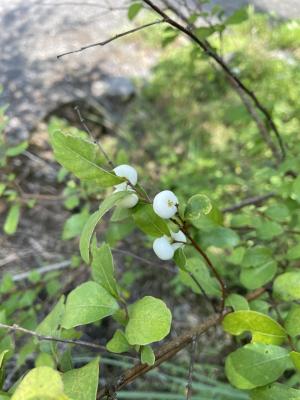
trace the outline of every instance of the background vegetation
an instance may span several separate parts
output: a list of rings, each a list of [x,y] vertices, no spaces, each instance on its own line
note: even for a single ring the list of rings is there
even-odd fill
[[[207,195],[211,201],[213,211],[192,222],[193,237],[208,254],[227,285],[227,293],[232,293],[225,304],[236,310],[251,310],[269,316],[285,326],[294,351],[298,354],[299,289],[297,284],[291,292],[288,287],[299,279],[300,246],[299,242],[300,226],[299,134],[300,122],[299,94],[300,22],[279,20],[258,14],[249,8],[230,20],[223,19],[226,29],[220,29],[219,24],[196,32],[202,40],[209,39],[215,51],[223,57],[237,76],[251,89],[270,112],[285,145],[286,157],[280,164],[262,138],[253,119],[220,69],[196,46],[170,28],[161,27],[140,34],[150,49],[154,42],[161,41],[161,56],[148,81],[137,81],[138,94],[128,105],[126,115],[115,134],[100,136],[101,143],[116,164],[133,164],[139,172],[140,183],[151,197],[163,189],[173,190],[183,204],[196,193]],[[55,187],[55,210],[60,220],[59,231],[67,259],[53,263],[51,268],[24,266],[24,274],[5,268],[0,287],[1,298],[0,315],[1,331],[0,352],[3,356],[3,391],[0,398],[20,398],[13,395],[15,385],[25,372],[34,367],[49,366],[65,373],[86,364],[103,350],[38,339],[37,335],[56,336],[58,328],[51,318],[46,318],[61,296],[70,293],[76,286],[90,279],[90,269],[81,260],[78,249],[79,238],[90,214],[110,192],[90,182],[80,181],[64,168],[59,168],[51,156],[50,164],[56,169],[46,184]],[[97,232],[98,241],[105,241],[111,246],[115,261],[117,280],[125,300],[132,302],[147,294],[163,298],[173,313],[173,337],[181,330],[199,323],[218,306],[220,298],[218,283],[201,260],[190,262],[189,271],[181,267],[181,263],[163,262],[156,258],[151,248],[153,240],[140,232],[132,215],[124,213],[105,220]],[[282,386],[271,386],[274,392],[242,391],[242,385],[229,385],[236,380],[224,372],[225,356],[249,342],[249,335],[232,336],[234,328],[217,328],[199,338],[193,369],[193,399],[299,399],[299,392],[290,390],[299,386],[299,361],[286,363],[278,377]],[[5,134],[5,109],[1,115],[1,212],[4,232],[11,244],[18,240],[18,232],[25,227],[21,220],[30,218],[47,197],[30,195],[33,181],[43,194],[43,182],[29,174],[28,182],[20,181],[21,171],[28,162],[27,149],[36,149],[36,143],[8,144]],[[174,359],[163,364],[125,390],[118,392],[117,399],[182,399],[186,394],[191,351],[187,348]],[[61,339],[91,342],[104,347],[117,328],[116,321],[104,319],[80,328],[66,329],[59,333]],[[110,381],[110,377],[132,365],[133,359],[108,353],[102,356],[100,387]],[[52,135],[58,130],[80,138],[89,137],[79,124],[52,116],[47,122],[47,133]],[[39,334],[34,336],[18,330],[8,331],[5,326],[14,324]],[[186,245],[185,254],[190,261],[196,257],[196,250]],[[100,122],[91,110],[86,110],[86,121]],[[252,301],[246,295],[262,288],[267,289]],[[149,17],[142,14],[137,17],[138,24],[147,22]],[[202,291],[190,276],[191,271],[200,283]],[[243,199],[255,199],[244,208]],[[100,154],[97,162],[102,165],[106,162]],[[265,386],[263,381],[257,387]]]

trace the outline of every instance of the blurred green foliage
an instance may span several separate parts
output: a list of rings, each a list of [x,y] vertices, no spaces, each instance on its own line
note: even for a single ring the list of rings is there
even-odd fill
[[[125,148],[133,154],[138,165],[141,161],[153,178],[161,182],[161,186],[176,189],[178,193],[186,197],[199,190],[209,192],[213,199],[219,199],[224,204],[231,203],[249,194],[265,192],[271,188],[270,179],[274,173],[272,155],[261,137],[253,120],[221,71],[212,64],[202,52],[192,44],[175,42],[164,51],[161,59],[154,69],[150,81],[140,86],[140,91],[128,114],[125,131],[121,135]],[[250,13],[249,19],[242,24],[229,27],[222,37],[221,42],[217,32],[210,38],[217,51],[222,53],[224,58],[242,81],[255,92],[260,100],[271,112],[284,140],[290,160],[298,156],[299,147],[300,109],[298,105],[300,77],[299,59],[300,55],[300,23],[296,21],[290,22],[280,22],[263,15]]]

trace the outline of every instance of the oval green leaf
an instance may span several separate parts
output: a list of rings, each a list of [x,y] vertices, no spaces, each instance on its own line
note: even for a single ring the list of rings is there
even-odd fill
[[[88,219],[83,229],[80,239],[80,251],[82,259],[88,264],[90,261],[90,246],[93,234],[97,225],[105,214],[112,208],[121,200],[128,195],[129,192],[123,191],[121,192],[117,192],[106,198],[101,204],[98,211],[94,212]]]
[[[292,272],[287,272],[280,275],[275,279],[273,287],[274,294],[279,298],[284,301],[291,301],[300,299],[300,271],[294,271]]]
[[[95,245],[92,250],[92,259],[93,257],[92,266],[92,276],[95,281],[102,286],[114,297],[119,298],[118,286],[117,285],[114,274],[114,264],[112,255],[111,250],[109,244],[104,243],[99,249]]]
[[[64,389],[62,380],[60,374],[56,371],[49,367],[39,367],[33,369],[26,375],[18,386],[11,399],[12,400],[31,400],[35,399],[44,400],[68,400],[68,397],[64,395]]]
[[[125,335],[122,330],[117,330],[114,334],[111,340],[106,344],[106,348],[111,352],[116,353],[121,353],[126,352],[130,350],[130,346]]]
[[[286,330],[289,335],[293,337],[300,335],[300,306],[298,305],[293,305],[291,309],[289,311],[284,324]]]
[[[80,368],[71,370],[63,374],[62,378],[64,386],[64,390],[65,394],[69,396],[73,400],[96,400],[97,392],[99,377],[99,358],[95,359],[86,365]]]
[[[231,384],[237,388],[247,390],[266,385],[275,381],[280,377],[288,366],[289,354],[287,350],[279,346],[256,343],[251,343],[231,353],[226,359],[225,368],[226,375]]]
[[[169,334],[172,320],[172,316],[170,311],[162,300],[150,296],[146,296],[129,307],[129,321],[126,327],[125,335],[130,345],[146,345],[161,340]]]
[[[237,311],[226,315],[223,321],[223,327],[225,331],[233,335],[239,335],[245,332],[251,332],[252,336],[252,342],[255,343],[255,342],[269,344],[281,344],[286,338],[286,333],[283,327],[277,322],[271,318],[264,314],[255,311],[249,310],[245,310],[241,311]]]
[[[146,364],[151,366],[154,365],[155,361],[155,355],[153,350],[151,346],[147,345],[149,346],[143,346],[141,350],[141,363]]]
[[[10,208],[8,213],[6,217],[3,229],[6,234],[8,235],[12,235],[16,232],[20,217],[20,208],[21,210],[20,204],[13,204]]]
[[[65,312],[62,322],[62,328],[69,329],[81,325],[89,324],[111,315],[119,308],[117,301],[101,286],[94,282],[86,282],[79,286],[70,293],[67,298]]]
[[[111,187],[125,180],[116,176],[115,174],[105,170],[96,163],[97,152],[98,150],[97,145],[81,137],[66,134],[61,131],[54,131],[50,137],[56,160],[65,168],[80,179],[86,181],[92,181],[96,184],[102,187]]]
[[[154,213],[152,205],[148,204],[140,204],[135,207],[133,214],[133,218],[136,225],[139,229],[148,235],[155,237],[160,237],[164,235],[170,236],[169,228],[164,220]]]
[[[295,351],[292,351],[290,354],[291,359],[295,367],[299,372],[300,370],[300,353]]]
[[[190,220],[196,220],[200,218],[204,215],[205,215],[209,214],[212,209],[212,204],[210,200],[206,195],[201,194],[197,194],[193,196],[188,200],[185,212],[185,218],[186,218]]]
[[[251,268],[242,268],[240,275],[240,280],[243,286],[250,290],[253,290],[261,287],[272,280],[276,273],[277,269],[277,264],[275,260],[271,260],[261,265]]]
[[[277,383],[273,384],[265,387],[256,389],[251,392],[251,400],[300,400],[300,391],[289,387],[285,385]]]

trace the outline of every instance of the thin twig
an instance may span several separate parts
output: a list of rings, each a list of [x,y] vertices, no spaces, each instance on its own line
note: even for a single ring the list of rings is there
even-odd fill
[[[90,137],[98,147],[101,153],[102,153],[106,160],[108,164],[112,169],[115,167],[114,163],[102,146],[100,142],[101,141],[97,141],[92,132],[87,125],[86,122],[81,113],[78,105],[74,107],[74,109],[77,113],[81,124],[83,128]],[[143,194],[141,195],[140,191],[136,190],[139,189],[135,186],[127,179],[127,185],[131,187],[135,193],[136,192],[137,192],[141,200],[142,200],[146,202],[150,202],[148,195],[146,194],[147,198],[143,198]]]
[[[272,192],[264,195],[256,196],[245,199],[238,203],[234,205],[226,207],[223,209],[222,210],[223,213],[232,212],[236,211],[250,205],[256,205],[260,204],[269,199],[276,196],[276,192]]]
[[[132,252],[128,250],[120,249],[116,248],[111,250],[113,252],[129,256],[137,260],[142,262],[142,263],[150,265],[155,267],[163,268],[168,271],[175,275],[176,271],[176,270],[169,265],[165,263],[159,264],[158,263],[147,259],[143,257],[139,256]]]
[[[64,56],[72,54],[81,52],[87,49],[92,48],[98,46],[104,46],[111,42],[120,38],[134,33],[147,28],[154,25],[160,24],[166,22],[165,19],[159,19],[161,20],[156,20],[152,22],[148,23],[124,32],[118,34],[106,40],[85,46],[81,47],[81,48],[76,50],[63,53],[57,56],[57,59],[64,57]]]
[[[199,336],[204,333],[212,327],[216,325],[220,319],[219,314],[215,314],[202,323],[196,327],[184,333],[180,336],[170,341],[164,345],[156,352],[155,357],[155,363],[152,365],[143,364],[139,363],[128,370],[123,374],[116,380],[116,384],[112,385],[108,385],[99,391],[97,398],[98,399],[104,398],[109,392],[112,388],[115,392],[121,389],[139,377],[157,367],[165,361],[171,358],[190,343],[195,335]]]
[[[226,287],[224,281],[208,256],[202,249],[199,245],[193,238],[185,227],[181,227],[181,228],[183,232],[190,241],[193,246],[198,253],[203,257],[206,262],[206,263],[212,272],[219,283],[221,290],[221,314],[223,313],[225,305],[226,293]]]
[[[215,305],[210,299],[202,286],[195,276],[194,276],[192,272],[189,271],[188,273],[191,278],[200,290],[204,298],[206,299],[207,303],[211,305],[215,313],[216,312],[217,314],[217,310]]]
[[[11,325],[0,323],[0,328],[2,329],[6,329],[13,332],[19,332],[23,333],[27,335],[33,336],[40,340],[44,340],[64,343],[76,345],[83,346],[103,351],[108,352],[108,351],[105,346],[103,346],[93,343],[80,340],[66,339],[62,339],[55,337],[46,335],[42,335],[34,331],[29,330],[19,326],[17,324]]]
[[[50,272],[67,268],[71,265],[71,261],[70,260],[66,260],[58,263],[51,264],[38,268],[34,269],[34,273],[35,272],[39,274],[42,274]],[[14,282],[18,282],[26,279],[31,275],[33,270],[29,270],[29,271],[24,272],[13,276],[12,279]]]
[[[114,168],[114,164],[104,149],[99,141],[97,141],[93,134],[87,125],[86,122],[81,113],[79,106],[78,105],[74,107],[74,109],[77,113],[79,118],[79,120],[83,128],[98,147],[101,153],[102,153],[106,160],[108,164],[111,168]]]
[[[186,395],[186,400],[191,400],[192,398],[192,388],[193,376],[194,366],[197,350],[198,337],[195,335],[192,340],[192,343],[190,355],[190,360],[188,376],[188,381],[186,387],[187,390]]]

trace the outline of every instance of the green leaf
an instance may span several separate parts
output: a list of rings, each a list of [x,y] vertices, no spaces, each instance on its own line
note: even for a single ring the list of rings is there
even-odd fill
[[[119,207],[117,206],[113,212],[110,219],[111,222],[119,222],[124,220],[130,217],[131,217],[131,211],[132,210],[121,207]]]
[[[99,377],[99,359],[98,357],[86,365],[80,368],[71,370],[67,372],[62,375],[62,379],[63,381],[65,394],[73,400],[96,400],[97,392]]]
[[[300,175],[298,175],[298,177],[294,180],[292,188],[292,195],[291,197],[299,203],[300,203]]]
[[[146,345],[161,340],[169,334],[171,325],[172,316],[170,311],[162,300],[149,296],[147,296],[139,300],[129,307],[129,321],[126,327],[125,335],[130,345]]]
[[[55,368],[55,362],[53,358],[50,354],[42,352],[38,356],[35,360],[35,367],[47,366],[48,367]]]
[[[110,223],[108,228],[105,233],[105,238],[108,243],[111,247],[115,247],[115,246],[118,242],[128,238],[131,233],[133,232],[136,227],[132,218],[130,218],[125,221],[122,221],[122,223]]]
[[[117,330],[114,334],[111,340],[106,344],[106,348],[111,352],[116,353],[120,353],[127,352],[129,351],[131,347],[128,342],[125,335],[122,330]]]
[[[239,243],[239,237],[236,232],[230,229],[222,227],[218,227],[210,231],[203,236],[203,243],[204,247],[214,246],[217,247],[221,248],[234,247]]]
[[[190,220],[190,221],[194,226],[202,231],[207,232],[209,232],[223,225],[223,216],[220,210],[214,205],[213,205],[212,209],[209,214],[205,215],[204,214],[198,219],[194,220]]]
[[[16,232],[20,217],[20,204],[13,204],[10,208],[5,220],[4,227],[4,232],[8,235],[12,235]]]
[[[67,299],[65,312],[62,323],[63,328],[69,329],[77,326],[91,323],[97,321],[113,314],[119,307],[115,299],[101,286],[94,282],[87,282],[82,284],[75,289],[68,295]]]
[[[233,311],[248,310],[249,310],[249,306],[248,302],[245,297],[241,296],[242,295],[232,293],[226,298],[225,305],[227,307],[231,307],[235,310]]]
[[[149,345],[147,346],[143,346],[141,350],[141,363],[146,364],[151,366],[154,365],[155,361],[155,355],[153,349]]]
[[[283,232],[283,227],[278,223],[274,221],[270,221],[264,220],[258,224],[256,228],[258,237],[263,240],[270,240],[277,236],[281,235]]]
[[[238,388],[247,390],[266,385],[275,381],[281,376],[287,367],[289,356],[289,354],[287,350],[279,346],[256,343],[250,343],[228,355],[226,360],[225,367],[226,376],[232,385]]]
[[[82,259],[88,264],[90,260],[90,245],[94,231],[97,225],[105,214],[112,208],[121,200],[128,195],[128,192],[124,191],[121,192],[117,192],[106,198],[101,204],[98,211],[94,212],[89,218],[86,223],[83,229],[80,239],[80,251]]]
[[[289,387],[285,385],[277,383],[268,386],[256,389],[251,392],[251,400],[300,400],[300,391]]]
[[[92,276],[94,280],[108,291],[113,297],[119,298],[118,287],[114,275],[114,264],[112,255],[111,250],[109,244],[104,243],[99,249],[96,245],[92,247],[92,259],[93,257],[92,266]]]
[[[242,311],[237,311],[226,315],[223,320],[223,327],[225,331],[233,335],[239,335],[245,332],[251,332],[252,336],[252,342],[255,343],[255,342],[269,344],[281,344],[286,338],[286,333],[283,327],[277,322],[271,318],[264,314],[259,313],[251,310],[246,310]]]
[[[20,154],[21,154],[27,149],[28,145],[28,141],[24,141],[19,144],[13,147],[10,147],[6,150],[5,155],[9,157],[14,157]]]
[[[284,301],[291,301],[300,299],[300,272],[296,271],[291,272],[287,272],[280,275],[275,279],[273,286],[273,291],[275,295],[279,298]]]
[[[290,352],[290,356],[293,363],[295,367],[299,372],[300,370],[300,353],[295,351],[291,351],[293,352]]]
[[[289,335],[293,337],[300,335],[300,306],[298,305],[293,305],[291,309],[289,311],[284,324],[286,330]]]
[[[143,7],[142,3],[138,2],[136,3],[131,4],[128,10],[128,18],[129,20],[133,20],[138,14]]]
[[[182,248],[180,248],[176,250],[174,257],[174,261],[179,268],[181,269],[185,269],[186,263],[187,262],[185,254]]]
[[[269,206],[265,212],[266,215],[272,219],[278,222],[284,222],[288,220],[290,216],[290,213],[288,207],[283,204],[282,204],[278,203],[280,204],[276,204]]]
[[[47,335],[57,337],[61,336],[60,335],[59,333],[60,331],[59,327],[63,316],[65,311],[65,307],[64,303],[65,299],[63,295],[59,300],[58,302],[55,306],[51,311],[36,328],[36,332],[42,335]]]
[[[10,395],[7,394],[7,393],[0,391],[0,400],[9,400],[11,399]]]
[[[242,269],[240,276],[240,280],[242,284],[248,289],[253,290],[261,287],[272,280],[275,275],[277,271],[277,262],[271,260],[257,267],[250,268],[246,268]]]
[[[244,257],[246,251],[244,247],[238,247],[234,249],[233,249],[231,253],[227,259],[228,262],[234,264],[234,265],[238,265],[240,266]]]
[[[76,237],[80,235],[88,218],[89,218],[89,212],[87,208],[84,208],[81,212],[73,215],[69,218],[66,221],[63,227],[62,238],[64,240],[68,240]]]
[[[242,266],[246,268],[253,267],[257,267],[262,265],[272,260],[272,253],[271,249],[266,247],[260,246],[256,246],[251,248],[247,249],[242,260]]]
[[[110,187],[124,181],[124,179],[118,177],[114,174],[101,168],[96,162],[98,149],[97,145],[83,138],[64,133],[60,131],[55,131],[50,136],[51,142],[56,160],[64,167],[80,179],[86,181],[91,181],[100,186],[101,187]]]
[[[0,198],[2,196],[6,188],[6,185],[4,183],[0,182]]]
[[[168,226],[164,220],[154,213],[152,205],[148,204],[139,204],[134,210],[133,214],[133,218],[138,228],[145,233],[153,237],[160,237],[164,235],[170,236]]]
[[[269,310],[271,306],[270,305],[267,301],[259,299],[255,299],[257,300],[253,300],[249,303],[250,307],[251,310],[259,312],[267,315],[269,314]]]
[[[224,24],[227,25],[232,25],[239,24],[243,22],[248,19],[248,13],[247,8],[243,8],[236,10],[233,14],[226,19]]]
[[[202,292],[199,286],[200,285],[203,289],[207,295],[220,296],[220,288],[218,283],[216,279],[210,275],[210,273],[207,267],[204,262],[200,259],[195,257],[188,259],[186,263],[185,270],[179,270],[179,276],[182,283],[189,287],[196,293],[202,293]],[[195,282],[194,278],[199,284],[198,286]],[[189,275],[193,275],[194,279]]]
[[[198,38],[202,40],[207,38],[211,35],[216,31],[214,28],[215,27],[200,27],[196,29],[195,28],[195,33]]]
[[[299,260],[300,258],[300,244],[297,245],[289,249],[287,253],[287,259],[292,261],[295,260]]]
[[[176,29],[174,29],[169,26],[165,28],[162,35],[161,44],[163,48],[164,48],[176,40],[176,39],[179,35],[179,31]]]
[[[56,371],[49,367],[39,367],[33,369],[24,377],[14,393],[11,400],[68,400],[68,397],[64,395],[63,390],[63,383],[60,374]]]
[[[1,352],[0,357],[0,389],[2,389],[5,378],[5,364],[7,359],[9,355],[9,350],[5,350]]]
[[[189,220],[194,220],[192,221],[199,219],[204,215],[205,215],[209,214],[212,209],[212,204],[210,200],[206,195],[201,194],[197,194],[193,196],[188,200],[185,212],[185,218]]]

